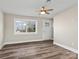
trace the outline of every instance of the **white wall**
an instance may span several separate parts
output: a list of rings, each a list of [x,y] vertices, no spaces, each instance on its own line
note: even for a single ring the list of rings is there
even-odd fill
[[[3,37],[3,14],[4,13],[0,12],[0,49],[2,47]]]
[[[77,50],[78,48],[78,27],[77,29],[78,25],[78,16],[77,12],[78,14],[77,6],[78,5],[74,6],[71,8],[62,12],[54,17],[54,26],[53,24],[54,28],[54,41],[59,44],[64,46],[72,48]]]
[[[43,38],[43,33],[44,35],[43,30],[43,20],[45,19],[35,17],[31,17],[23,16],[19,16],[11,14],[4,14],[4,16],[5,22],[4,20],[5,31],[4,29],[5,37],[4,44],[8,44],[22,42],[27,42],[34,41],[47,40]],[[37,34],[30,34],[18,35],[14,34],[14,17],[21,18],[23,18],[27,20],[29,19],[30,21],[30,19],[37,20],[38,21],[37,30]],[[50,29],[50,26],[49,27]],[[51,34],[50,33],[50,35],[51,35]],[[50,40],[50,37],[49,38]]]

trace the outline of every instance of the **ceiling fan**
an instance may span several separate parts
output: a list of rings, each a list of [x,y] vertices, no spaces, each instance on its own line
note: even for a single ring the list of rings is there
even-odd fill
[[[44,6],[42,6],[40,10],[40,14],[50,14],[49,11],[53,11],[53,9],[48,9]]]
[[[40,14],[50,14],[49,11],[53,11],[55,9],[49,9],[44,6],[42,6],[40,10],[39,9]],[[47,3],[51,1],[52,0],[46,0]]]

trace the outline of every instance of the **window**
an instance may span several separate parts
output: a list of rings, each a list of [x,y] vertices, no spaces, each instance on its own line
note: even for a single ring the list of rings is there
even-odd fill
[[[16,32],[26,32],[26,23],[23,21],[16,21]]]
[[[22,19],[24,20],[15,18],[15,23],[14,21],[15,27],[14,26],[15,30],[15,33],[20,34],[35,33],[37,32],[37,21],[35,20],[28,20],[24,19],[26,20]]]

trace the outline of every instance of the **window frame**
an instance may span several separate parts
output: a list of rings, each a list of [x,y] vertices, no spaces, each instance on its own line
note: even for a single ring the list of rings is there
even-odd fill
[[[14,17],[14,34],[37,34],[37,27],[38,21],[33,19],[29,19],[19,18]],[[35,32],[16,32],[16,21],[24,21],[22,22],[31,21],[35,21],[36,25],[36,28],[35,26],[36,30]]]

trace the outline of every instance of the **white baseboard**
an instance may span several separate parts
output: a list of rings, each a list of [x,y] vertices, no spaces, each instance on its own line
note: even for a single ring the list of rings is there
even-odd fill
[[[78,54],[78,50],[67,46],[54,42],[54,44],[58,45],[59,46],[69,50],[73,52]]]
[[[31,40],[23,41],[11,42],[4,42],[3,46],[9,44],[13,44],[20,43],[29,42],[33,42],[40,41],[49,40],[47,39],[39,39],[35,40]]]

